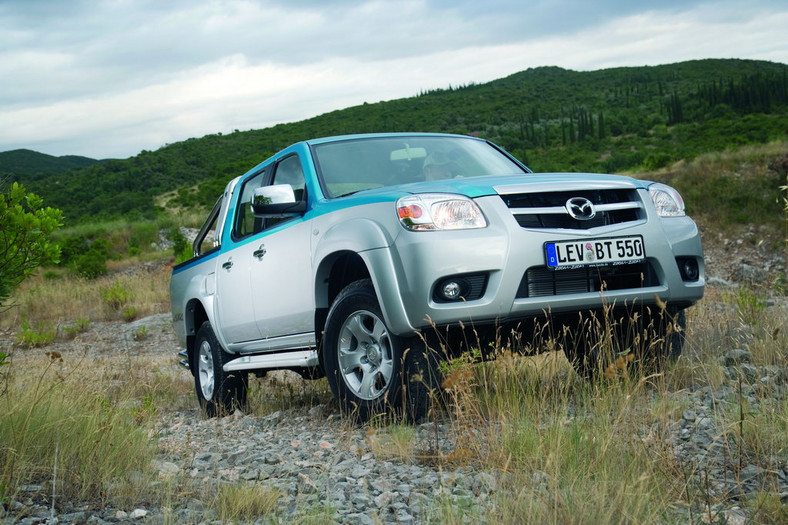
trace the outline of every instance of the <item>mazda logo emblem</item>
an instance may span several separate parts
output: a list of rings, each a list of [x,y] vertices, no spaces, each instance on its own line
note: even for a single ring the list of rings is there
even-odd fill
[[[574,197],[567,200],[565,207],[570,216],[577,220],[589,220],[595,218],[596,212],[592,203],[589,199],[582,197]]]

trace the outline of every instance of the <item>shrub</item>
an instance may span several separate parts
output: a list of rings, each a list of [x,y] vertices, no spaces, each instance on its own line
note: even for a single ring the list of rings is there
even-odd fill
[[[169,236],[173,243],[173,253],[175,257],[175,263],[177,264],[193,258],[192,247],[187,238],[183,235],[178,227],[172,227],[169,232]]]
[[[135,255],[148,250],[158,242],[159,230],[157,224],[150,222],[139,222],[131,225],[130,229],[131,231],[128,243],[128,251],[129,255]]]
[[[27,316],[23,315],[21,329],[17,332],[16,337],[17,343],[28,348],[44,346],[50,344],[55,340],[56,334],[56,328],[50,323],[36,323],[33,327],[28,321]]]
[[[86,332],[90,326],[90,321],[85,318],[79,318],[75,321],[74,325],[62,327],[60,331],[62,335],[65,339],[71,339],[75,338],[78,334]]]
[[[89,251],[73,259],[71,265],[79,276],[89,279],[94,279],[107,273],[106,257],[95,251],[89,250]]]
[[[121,312],[124,307],[130,300],[132,296],[131,292],[126,288],[117,280],[115,280],[112,285],[101,290],[101,296],[112,309],[117,312]]]
[[[62,213],[58,210],[43,206],[43,200],[34,194],[26,194],[23,186],[15,182],[8,193],[0,197],[0,307],[22,281],[41,265],[58,261],[60,250],[58,246],[50,241],[51,234],[61,226]]]
[[[134,321],[137,317],[137,309],[134,307],[129,307],[124,309],[121,313],[121,316],[125,322],[130,322]]]

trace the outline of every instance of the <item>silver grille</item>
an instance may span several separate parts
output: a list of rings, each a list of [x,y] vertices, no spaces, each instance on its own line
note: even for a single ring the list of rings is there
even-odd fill
[[[589,229],[602,226],[632,222],[646,219],[642,203],[636,190],[627,188],[579,190],[510,194],[501,194],[500,197],[511,211],[520,226],[531,229]],[[571,199],[585,199],[592,204],[596,213],[591,219],[583,220],[574,217],[570,214],[567,204]]]

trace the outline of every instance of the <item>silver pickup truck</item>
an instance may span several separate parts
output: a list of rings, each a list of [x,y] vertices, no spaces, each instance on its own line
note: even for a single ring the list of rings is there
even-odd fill
[[[194,258],[173,268],[171,284],[172,315],[184,359],[193,374],[198,400],[208,416],[219,414],[245,402],[248,374],[288,368],[313,379],[325,375],[343,411],[363,420],[379,412],[400,412],[417,419],[426,413],[430,390],[439,387],[438,359],[471,348],[483,352],[504,338],[531,352],[548,348],[547,335],[558,343],[579,371],[590,375],[611,338],[593,333],[614,327],[614,353],[631,355],[635,348],[653,358],[679,355],[685,308],[702,298],[705,283],[703,254],[696,224],[685,215],[682,197],[670,186],[621,176],[571,173],[537,174],[489,141],[467,136],[411,133],[355,135],[316,139],[294,144],[228,183],[194,242]]]

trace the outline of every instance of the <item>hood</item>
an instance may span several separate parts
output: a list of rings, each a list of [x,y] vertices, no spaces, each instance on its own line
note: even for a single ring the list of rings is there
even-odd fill
[[[428,193],[449,193],[460,194],[473,198],[499,194],[523,193],[538,191],[559,191],[577,188],[596,188],[600,189],[621,187],[632,188],[647,188],[648,182],[625,176],[604,174],[582,173],[532,173],[532,174],[462,178],[404,184],[359,192],[359,196],[403,194]]]

